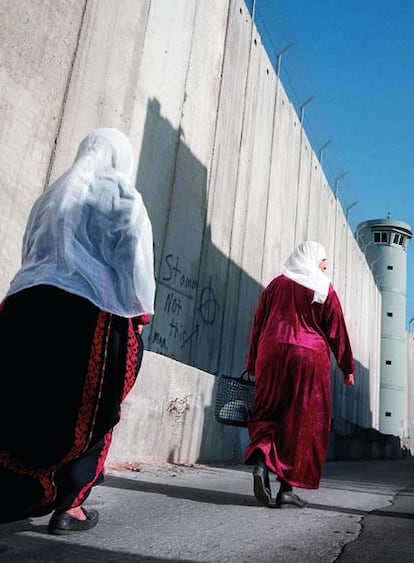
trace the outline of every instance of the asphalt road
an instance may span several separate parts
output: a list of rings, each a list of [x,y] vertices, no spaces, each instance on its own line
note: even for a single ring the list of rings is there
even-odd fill
[[[296,490],[308,503],[304,509],[259,507],[252,494],[251,469],[243,466],[232,467],[202,466],[187,467],[171,465],[110,468],[104,484],[95,488],[85,506],[97,509],[101,515],[98,525],[90,531],[62,537],[47,535],[48,516],[0,526],[0,562],[15,563],[91,563],[96,562],[119,563],[162,562],[313,563],[388,562],[414,563],[414,458],[396,461],[327,462],[320,490]],[[274,482],[272,492],[277,493],[277,486]]]

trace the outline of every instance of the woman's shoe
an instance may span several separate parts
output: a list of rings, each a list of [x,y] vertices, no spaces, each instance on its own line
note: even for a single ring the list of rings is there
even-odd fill
[[[263,462],[259,461],[255,466],[253,472],[253,483],[254,495],[257,500],[262,504],[268,506],[271,501],[271,490],[270,486],[268,470]]]
[[[79,532],[88,530],[94,527],[98,523],[99,515],[96,510],[88,510],[82,509],[87,519],[83,520],[80,520],[65,512],[55,512],[51,518],[48,527],[48,533],[54,535],[66,535],[75,532]]]
[[[276,507],[280,508],[285,507],[294,507],[301,508],[305,506],[306,502],[304,501],[297,495],[291,491],[287,491],[285,492],[279,492],[276,497]]]

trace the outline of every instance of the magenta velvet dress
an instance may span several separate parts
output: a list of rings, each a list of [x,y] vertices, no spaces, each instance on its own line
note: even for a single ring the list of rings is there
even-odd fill
[[[329,437],[331,410],[330,375],[330,348],[333,353],[340,369],[345,374],[354,373],[354,363],[349,339],[340,302],[331,284],[324,304],[312,303],[314,292],[281,274],[273,280],[262,292],[253,323],[246,369],[256,377],[254,414],[249,424],[250,442],[245,451],[245,463],[251,465],[255,463],[255,455],[259,449],[264,455],[266,467],[292,486],[312,489],[318,488],[326,455]]]

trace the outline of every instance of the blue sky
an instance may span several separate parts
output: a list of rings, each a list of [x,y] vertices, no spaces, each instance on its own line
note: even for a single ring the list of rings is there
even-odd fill
[[[385,218],[390,211],[393,219],[406,222],[414,229],[414,2],[410,0],[271,0],[256,0],[256,24],[272,61],[276,61],[276,55],[289,45],[294,45],[282,55],[281,78],[290,98],[299,112],[300,105],[314,95],[313,100],[305,106],[305,129],[315,151],[329,141],[323,152],[323,167],[332,188],[338,176],[346,173],[338,182],[339,196],[344,210],[356,202],[349,210],[349,222],[353,231],[359,222],[369,219]],[[407,308],[407,323],[414,314],[414,239],[408,249]],[[250,9],[254,1],[247,0],[246,4]]]

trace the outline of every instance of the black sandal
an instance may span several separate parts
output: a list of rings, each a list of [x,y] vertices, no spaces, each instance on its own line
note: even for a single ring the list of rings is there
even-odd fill
[[[66,535],[75,532],[80,532],[88,530],[94,527],[98,523],[99,515],[96,510],[88,510],[82,509],[87,519],[83,520],[80,520],[72,516],[66,512],[55,511],[50,520],[48,527],[48,533],[54,535]]]
[[[253,472],[253,488],[255,497],[258,501],[260,503],[267,506],[271,503],[271,491],[268,470],[263,462],[259,461],[255,466]]]
[[[279,492],[276,497],[276,507],[280,508],[285,507],[293,507],[302,508],[305,506],[306,502],[297,495],[291,491],[287,491],[283,492]]]

